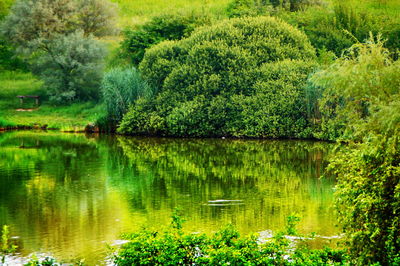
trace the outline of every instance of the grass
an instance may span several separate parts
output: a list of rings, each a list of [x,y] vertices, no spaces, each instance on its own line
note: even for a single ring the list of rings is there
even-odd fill
[[[117,3],[119,8],[119,26],[122,28],[129,26],[134,26],[142,24],[147,21],[151,17],[157,15],[168,13],[186,13],[195,12],[212,15],[218,18],[226,17],[225,11],[231,0],[155,0],[110,0],[113,2]]]
[[[78,103],[62,106],[55,106],[49,103],[46,99],[46,92],[42,87],[42,82],[38,80],[29,73],[25,73],[10,71],[6,71],[0,74],[0,128],[20,126],[34,127],[37,126],[41,127],[45,125],[49,128],[55,128],[66,131],[82,131],[87,124],[95,122],[97,118],[102,112],[102,105],[97,103],[90,102]],[[41,97],[42,102],[38,108],[35,104],[33,99],[26,99],[22,106],[17,96],[19,95],[37,95]],[[17,111],[21,108],[32,108],[32,111]]]

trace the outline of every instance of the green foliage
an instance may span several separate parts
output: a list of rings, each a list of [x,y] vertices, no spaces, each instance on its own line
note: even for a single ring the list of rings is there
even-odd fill
[[[69,102],[79,100],[94,100],[98,99],[100,95],[99,90],[103,68],[103,61],[105,50],[102,45],[92,38],[84,38],[83,32],[77,32],[52,40],[47,46],[48,52],[39,55],[32,66],[33,72],[40,76],[48,90],[48,94],[50,95],[50,99],[56,102]]]
[[[0,36],[0,69],[13,70],[19,69],[26,70],[27,67],[25,62],[17,56],[16,49],[13,47],[5,40]]]
[[[245,237],[241,237],[239,233],[232,225],[228,225],[213,235],[209,236],[202,234],[192,234],[184,233],[180,227],[173,226],[172,228],[163,232],[144,230],[124,237],[130,242],[123,245],[114,258],[114,262],[118,265],[229,265],[319,265],[323,264],[338,265],[343,265],[346,258],[343,251],[329,249],[319,250],[297,249],[293,254],[289,250],[289,246],[290,242],[281,234],[276,235],[275,237],[264,244],[260,244],[255,234]]]
[[[316,67],[313,61],[315,54],[306,37],[302,33],[285,23],[270,17],[227,20],[211,27],[205,27],[197,31],[188,38],[180,41],[166,41],[148,50],[140,66],[144,78],[155,88],[160,88],[156,97],[147,101],[140,101],[133,106],[121,124],[119,132],[130,134],[160,134],[178,136],[227,136],[272,137],[297,137],[302,135],[307,125],[303,85],[309,74]]]
[[[102,96],[106,106],[106,119],[109,126],[114,127],[119,123],[123,116],[128,110],[129,105],[140,97],[148,98],[152,96],[153,92],[147,84],[142,80],[138,71],[134,68],[128,68],[124,69],[120,68],[114,68],[107,72],[103,78],[101,88],[102,92]]]
[[[397,265],[400,261],[400,221],[399,217],[400,207],[400,169],[399,165],[400,151],[399,139],[400,129],[399,103],[397,99],[396,105],[381,110],[378,115],[388,114],[378,120],[381,124],[386,123],[391,124],[391,130],[377,134],[371,133],[363,144],[356,145],[339,153],[333,161],[330,166],[338,177],[337,193],[336,193],[339,216],[348,240],[348,244],[354,263],[361,265],[370,265],[376,263],[383,265]],[[382,120],[389,118],[391,120]]]
[[[43,258],[45,259],[40,259],[38,258],[34,255],[24,266],[56,266],[60,265],[54,258],[48,257]]]
[[[1,264],[4,264],[5,262],[5,255],[14,253],[15,252],[17,247],[16,246],[11,244],[10,241],[10,236],[9,227],[6,225],[5,224],[2,228],[1,234],[0,249],[0,255],[1,261],[0,259]]]
[[[272,6],[269,1],[263,0],[234,0],[228,5],[227,10],[228,17],[232,18],[237,17],[251,16],[264,15],[268,12],[268,8]]]
[[[299,234],[298,233],[296,229],[296,225],[300,222],[300,217],[294,214],[287,217],[286,232],[289,235],[295,236]]]
[[[124,39],[121,44],[120,51],[120,56],[128,59],[130,63],[137,65],[141,62],[144,56],[145,50],[165,40],[179,40],[190,35],[190,34],[197,26],[207,23],[207,17],[196,15],[193,13],[189,15],[175,14],[165,14],[153,17],[146,23],[136,29],[127,29],[123,32],[124,36]]]
[[[13,6],[10,13],[5,19],[1,26],[1,31],[8,41],[16,46],[19,52],[23,54],[31,61],[32,69],[44,82],[52,99],[57,102],[97,99],[99,95],[98,89],[101,78],[105,51],[98,42],[90,36],[101,36],[109,32],[111,28],[112,8],[108,1],[92,0],[57,0],[53,1],[43,0],[36,1],[28,0],[17,0]]]
[[[399,61],[391,61],[388,50],[383,48],[381,42],[374,42],[372,36],[368,43],[352,46],[347,55],[337,61],[327,69],[316,74],[312,79],[315,84],[325,89],[320,105],[323,116],[323,128],[328,136],[336,135],[351,142],[349,146],[342,148],[331,161],[330,168],[338,177],[338,182],[336,190],[337,206],[339,217],[348,241],[352,262],[357,265],[397,265],[400,261],[400,221],[399,217],[400,207],[400,147],[399,143],[400,129],[400,103],[399,86],[400,66]]]
[[[3,0],[1,1],[0,2],[0,22],[8,13],[10,8],[14,1],[15,0]]]
[[[275,13],[279,10],[286,10],[292,12],[303,10],[310,6],[319,6],[324,4],[324,1],[314,0],[234,0],[227,6],[227,11],[228,17],[237,17],[250,16],[265,15],[269,13]]]
[[[399,34],[400,30],[399,15],[385,12],[378,12],[373,10],[352,5],[349,1],[340,1],[334,3],[333,8],[320,6],[309,8],[301,12],[277,12],[277,16],[289,23],[303,30],[310,40],[313,46],[319,51],[325,49],[333,52],[340,57],[343,51],[358,42],[363,42],[368,39],[371,31],[375,36],[382,33],[382,38],[387,39],[385,46],[391,51],[392,56],[396,57],[400,44]]]
[[[377,105],[384,105],[389,103],[398,92],[400,84],[398,77],[400,73],[399,61],[392,61],[390,57],[387,49],[383,48],[383,44],[381,41],[375,42],[373,36],[367,43],[354,45],[348,52],[348,54],[339,59],[333,64],[326,69],[315,74],[311,79],[315,88],[321,88],[323,91],[323,95],[320,101],[319,106],[322,116],[321,131],[319,137],[333,140],[339,137],[346,139],[360,138],[369,128],[363,128],[364,121],[369,118],[370,114],[376,111]]]

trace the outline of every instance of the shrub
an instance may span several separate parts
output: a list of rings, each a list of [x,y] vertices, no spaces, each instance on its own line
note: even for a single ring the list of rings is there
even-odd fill
[[[375,42],[372,36],[367,43],[355,45],[347,51],[349,52],[326,69],[315,74],[311,79],[315,87],[320,87],[324,91],[321,99],[319,103],[320,110],[322,115],[321,132],[319,137],[331,139],[341,138],[348,139],[361,139],[363,134],[370,129],[363,127],[364,122],[375,112],[378,105],[389,104],[398,93],[398,89],[400,82],[397,78],[400,74],[399,61],[393,61],[389,56],[389,51],[383,47],[383,43],[380,41]]]
[[[291,137],[299,136],[307,125],[304,92],[302,88],[309,73],[313,71],[315,64],[311,62],[315,57],[315,52],[304,34],[283,22],[269,17],[228,20],[211,27],[202,28],[186,39],[179,41],[170,41],[164,42],[148,50],[140,66],[143,76],[151,86],[159,88],[160,92],[147,106],[152,106],[147,112],[155,112],[165,125],[164,134],[178,136],[216,136]],[[126,120],[120,126],[120,133],[136,134],[151,128],[145,121]],[[135,113],[135,105],[130,112]],[[159,132],[159,130],[149,130],[153,132]]]
[[[338,60],[326,70],[316,74],[311,80],[325,89],[321,104],[321,108],[323,115],[323,123],[329,128],[340,129],[338,135],[350,142],[348,146],[341,149],[331,161],[329,168],[337,175],[338,181],[336,189],[336,202],[340,220],[347,238],[353,265],[398,265],[400,261],[400,220],[399,216],[400,208],[400,138],[400,100],[399,89],[400,62],[391,60],[388,50],[383,48],[381,42],[374,42],[372,37],[368,43],[356,45],[350,50],[348,55]]]
[[[252,235],[245,237],[240,236],[239,232],[231,225],[226,226],[214,234],[210,236],[203,234],[189,234],[183,232],[181,222],[179,216],[174,215],[171,227],[164,231],[159,231],[143,230],[139,232],[127,235],[124,237],[130,241],[123,245],[119,251],[114,257],[114,262],[118,265],[324,265],[328,264],[333,265],[343,265],[346,261],[346,257],[343,250],[335,250],[326,248],[322,250],[310,250],[306,248],[297,249],[293,252],[289,251],[289,246],[290,242],[280,233],[264,244],[260,244],[256,235]]]
[[[123,32],[124,36],[124,39],[121,44],[119,57],[120,56],[128,59],[130,63],[137,65],[142,61],[146,49],[165,40],[179,40],[190,35],[194,28],[202,24],[205,24],[207,20],[206,17],[192,14],[190,15],[165,14],[163,15],[153,17],[150,21],[141,26],[137,29],[128,29]]]
[[[108,122],[112,126],[116,126],[120,121],[128,109],[130,104],[140,97],[152,97],[153,92],[147,84],[142,80],[138,71],[134,68],[128,68],[124,69],[120,68],[114,68],[107,72],[104,77],[101,85],[102,95],[104,101],[106,105],[106,114]]]

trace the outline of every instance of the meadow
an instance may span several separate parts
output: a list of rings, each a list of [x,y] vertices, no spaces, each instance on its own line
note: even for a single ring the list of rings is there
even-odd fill
[[[102,110],[102,106],[95,102],[75,103],[71,105],[59,106],[55,106],[50,104],[46,101],[47,97],[46,92],[42,87],[42,82],[36,78],[30,73],[25,73],[17,71],[5,71],[0,74],[0,128],[31,127],[29,128],[40,127],[44,127],[63,130],[64,131],[83,131],[88,124],[96,120]],[[18,95],[32,95],[41,97],[42,102],[37,107],[34,99],[25,99],[23,104],[20,103]],[[27,108],[27,111],[22,110]]]

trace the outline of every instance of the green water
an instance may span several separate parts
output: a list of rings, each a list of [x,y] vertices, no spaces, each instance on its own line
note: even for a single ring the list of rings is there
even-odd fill
[[[294,212],[301,216],[299,231],[306,233],[315,232],[320,235],[329,236],[337,235],[339,230],[335,225],[336,220],[333,211],[333,193],[334,179],[326,177],[321,179],[326,163],[325,159],[332,148],[331,144],[317,142],[291,141],[168,139],[103,136],[46,132],[11,132],[0,134],[0,225],[9,224],[22,257],[34,252],[49,254],[66,261],[84,258],[89,265],[102,262],[106,253],[106,244],[112,244],[122,233],[137,230],[144,226],[158,228],[169,225],[171,212],[176,207],[182,208],[186,221],[184,228],[189,231],[210,233],[231,222],[244,234],[269,230],[275,231],[284,228],[286,217]]]

